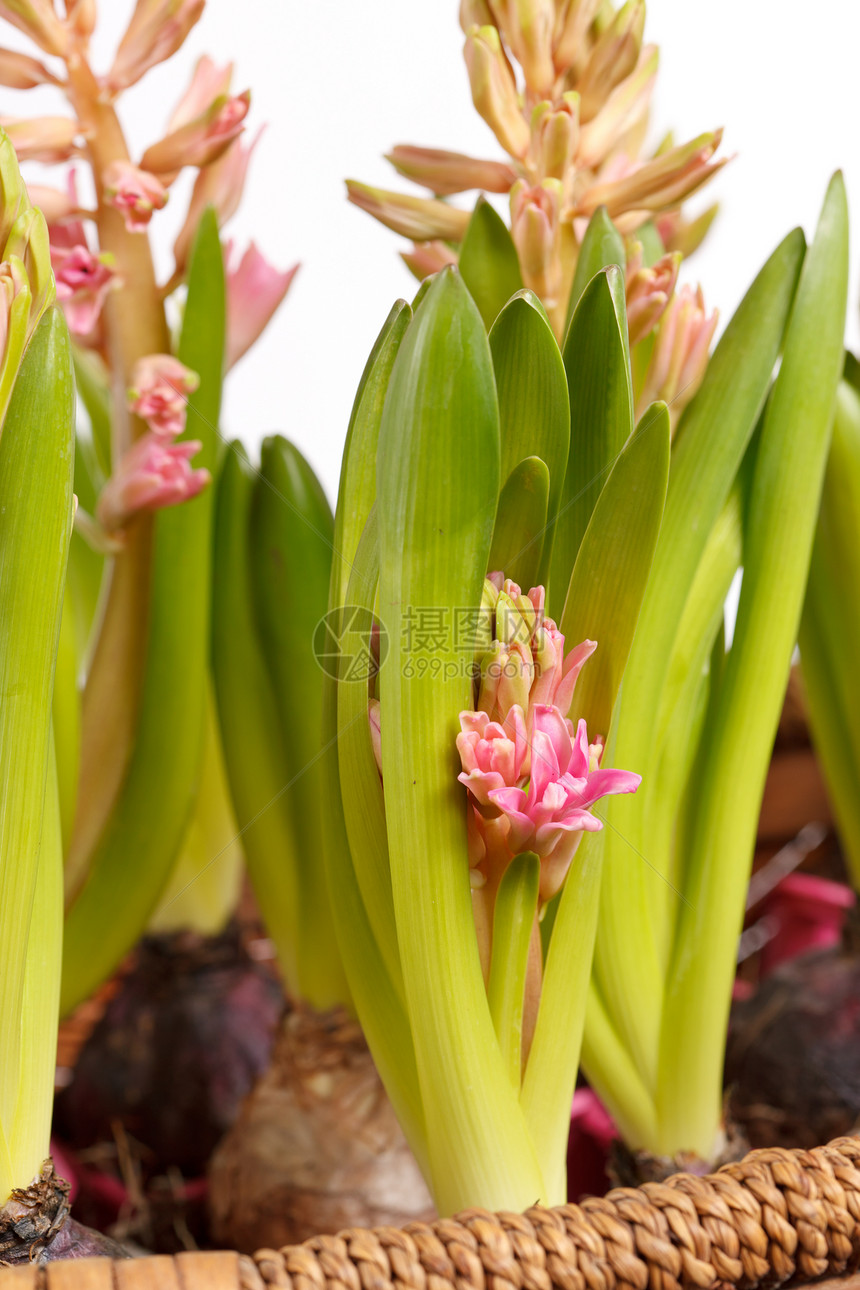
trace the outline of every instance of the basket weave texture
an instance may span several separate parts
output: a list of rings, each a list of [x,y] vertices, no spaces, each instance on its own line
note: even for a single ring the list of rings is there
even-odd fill
[[[403,1229],[349,1230],[279,1250],[260,1250],[251,1258],[228,1252],[192,1253],[124,1261],[93,1259],[0,1269],[0,1290],[269,1290],[529,1290],[752,1290],[854,1272],[860,1262],[860,1138],[841,1138],[813,1151],[760,1149],[708,1176],[677,1174],[665,1182],[612,1190],[607,1196],[554,1208],[534,1207],[521,1215],[472,1210],[430,1224],[414,1223]],[[851,1290],[860,1290],[860,1277],[851,1278]]]

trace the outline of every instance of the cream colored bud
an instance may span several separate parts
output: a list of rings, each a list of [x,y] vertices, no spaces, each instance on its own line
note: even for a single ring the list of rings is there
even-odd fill
[[[493,25],[470,29],[464,50],[474,106],[493,131],[502,147],[511,155],[520,159],[525,158],[530,142],[530,131],[522,112],[514,78],[504,53],[498,31]]]

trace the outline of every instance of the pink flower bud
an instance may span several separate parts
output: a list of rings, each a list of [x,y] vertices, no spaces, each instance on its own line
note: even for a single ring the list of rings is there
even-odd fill
[[[168,199],[168,193],[157,177],[125,161],[116,161],[109,166],[102,176],[103,188],[107,202],[123,214],[126,228],[132,232],[141,232],[146,229],[155,210],[163,209]]]
[[[7,49],[0,49],[0,85],[15,89],[31,89],[43,84],[59,84],[58,80],[50,70],[40,61],[20,52]]]
[[[226,358],[227,368],[231,367],[242,357],[258,338],[283,300],[298,269],[298,264],[284,272],[280,272],[267,262],[252,241],[235,267],[230,267],[231,246],[226,247],[227,275],[227,333]]]
[[[553,0],[490,0],[497,25],[509,49],[522,68],[526,85],[533,95],[542,98],[551,94],[555,79],[555,71],[552,56],[552,40],[556,6]]]
[[[364,210],[392,230],[419,242],[435,240],[461,241],[472,214],[442,202],[372,187],[348,179],[346,183],[349,201]]]
[[[108,256],[96,256],[83,242],[70,246],[56,244],[52,229],[51,260],[56,281],[57,299],[62,305],[70,331],[81,337],[89,336],[94,330],[107,295],[119,283]]]
[[[138,81],[148,69],[172,56],[180,47],[191,30],[203,13],[206,0],[137,0],[133,15],[120,44],[112,67],[107,78],[108,87],[114,91],[124,88]]]
[[[455,252],[441,240],[415,243],[411,252],[401,252],[401,258],[416,278],[420,281],[440,271],[448,265],[457,264],[458,258]]]
[[[577,159],[579,165],[597,169],[625,137],[647,114],[656,79],[659,60],[657,46],[649,45],[642,50],[638,64],[634,71],[616,86],[594,117],[582,128]]]
[[[0,117],[0,124],[8,135],[15,149],[19,161],[39,161],[49,164],[66,161],[78,152],[76,141],[80,133],[80,127],[77,121],[60,115],[36,118]]]
[[[504,193],[509,191],[516,177],[514,171],[506,163],[475,159],[460,153],[408,145],[396,145],[386,158],[400,174],[428,188],[438,196],[450,195],[474,189],[491,192]]]
[[[518,252],[524,283],[536,293],[549,308],[557,303],[563,280],[563,267],[561,261],[561,212],[562,186],[559,180],[547,179],[530,188],[524,180],[518,181],[511,193],[511,233]]]
[[[177,104],[168,122],[167,133],[171,133],[195,120],[206,112],[215,100],[228,98],[234,65],[229,63],[219,67],[208,55],[203,55],[196,62],[189,85]]]
[[[198,388],[199,377],[170,354],[154,354],[139,360],[132,373],[132,386],[128,393],[130,410],[146,421],[151,431],[158,437],[171,438],[180,434],[184,428],[188,395]]]
[[[30,184],[26,187],[31,204],[42,211],[48,224],[52,226],[85,214],[95,214],[87,211],[79,204],[76,193],[55,188],[49,185]],[[83,241],[82,236],[74,240]],[[82,226],[78,223],[82,235]]]
[[[629,0],[617,12],[598,38],[577,81],[577,88],[581,98],[581,120],[588,123],[595,117],[611,93],[636,68],[641,48],[645,17],[645,0]]]
[[[78,36],[88,39],[92,35],[96,22],[96,0],[65,0],[66,22]]]
[[[589,216],[601,205],[605,205],[611,218],[617,222],[621,232],[631,231],[618,218],[629,212],[637,213],[637,227],[647,217],[643,212],[659,211],[676,206],[711,178],[726,161],[710,162],[721,141],[722,131],[701,135],[687,144],[673,148],[640,165],[628,164],[621,169],[619,177],[608,179],[604,176],[583,194],[576,207],[576,215]]]
[[[502,147],[515,158],[522,159],[526,156],[530,141],[530,131],[521,109],[515,81],[503,50],[499,33],[493,25],[472,28],[468,33],[464,51],[474,106],[493,131]]]
[[[629,340],[632,346],[651,333],[664,313],[675,288],[681,260],[680,253],[668,254],[662,257],[650,268],[641,267],[641,244],[637,243],[638,254],[628,260],[626,292]]]
[[[574,162],[577,152],[580,131],[579,122],[579,98],[575,92],[566,92],[558,103],[542,102],[536,107],[532,115],[532,133],[531,160],[536,173],[542,178],[564,179]]]
[[[202,213],[212,205],[220,229],[235,212],[241,199],[252,154],[263,132],[261,128],[250,145],[245,148],[240,138],[235,139],[219,158],[201,170],[196,178],[187,215],[173,247],[177,273],[181,274],[184,270]]]
[[[637,417],[641,416],[649,404],[658,398],[668,403],[673,427],[701,384],[707,365],[710,345],[718,322],[718,311],[707,314],[702,290],[685,285],[675,295],[666,310],[658,330],[653,352],[637,402]]]
[[[62,56],[67,50],[67,34],[50,0],[4,0],[0,5],[0,17],[26,34],[42,49],[47,53]]]
[[[159,177],[169,185],[184,166],[204,167],[217,160],[244,129],[244,121],[250,106],[250,91],[232,97],[224,93],[217,95],[191,120],[184,119],[189,106],[196,106],[199,92],[192,81],[192,88],[174,115],[174,121],[179,117],[179,124],[170,130],[166,136],[146,150],[141,160],[141,168]]]
[[[118,467],[101,492],[96,509],[97,519],[108,533],[116,532],[141,512],[151,512],[189,500],[198,494],[211,480],[207,469],[192,470],[189,462],[202,446],[198,440],[168,443],[152,432],[138,440],[123,456]]]

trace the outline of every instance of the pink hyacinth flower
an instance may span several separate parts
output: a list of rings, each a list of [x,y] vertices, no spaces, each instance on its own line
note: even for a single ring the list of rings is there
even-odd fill
[[[202,447],[199,441],[185,441],[177,443],[166,443],[154,433],[149,433],[136,442],[121,460],[119,466],[102,491],[98,501],[96,515],[103,528],[109,533],[115,532],[123,527],[136,515],[142,512],[151,512],[189,500],[198,494],[211,481],[208,469],[191,469],[190,460]]]
[[[228,368],[233,366],[256,341],[285,297],[299,266],[295,265],[283,272],[276,271],[252,241],[235,267],[229,267],[231,244],[225,248],[228,265],[227,280],[227,329],[226,360]]]
[[[171,438],[181,434],[185,424],[187,396],[199,386],[199,377],[170,354],[154,354],[139,360],[132,373],[132,386],[129,392],[129,409],[147,422],[151,431],[160,437]]]
[[[146,229],[154,212],[163,208],[168,200],[168,191],[156,176],[125,161],[116,161],[109,166],[102,177],[106,201],[122,214],[127,229],[132,232],[141,232]]]
[[[186,217],[173,248],[177,273],[182,273],[187,265],[191,247],[203,213],[209,205],[213,207],[220,229],[238,208],[246,181],[249,162],[263,132],[262,126],[247,148],[240,138],[234,140],[220,158],[200,170],[195,182]]]
[[[471,793],[482,814],[496,816],[500,810],[491,803],[490,794],[495,790],[515,786],[522,773],[528,749],[524,715],[521,707],[515,704],[508,713],[503,724],[491,721],[485,712],[460,712],[461,731],[456,741],[463,769],[458,779]]]
[[[91,334],[97,322],[107,294],[116,284],[116,276],[112,268],[100,257],[93,254],[85,244],[81,243],[69,247],[57,246],[52,237],[51,260],[56,282],[57,298],[62,304],[69,328],[75,335],[86,336]]]
[[[588,809],[605,795],[634,792],[641,781],[641,776],[621,770],[593,768],[585,722],[581,720],[572,741],[567,722],[557,707],[537,704],[532,716],[531,751],[531,774],[527,791],[513,786],[489,791],[490,801],[508,818],[510,826],[508,844],[511,852],[533,851],[541,858],[541,899],[547,901],[560,889],[582,832],[602,829],[602,822]]]

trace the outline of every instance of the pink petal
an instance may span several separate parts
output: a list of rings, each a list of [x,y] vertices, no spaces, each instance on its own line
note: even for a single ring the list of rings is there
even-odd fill
[[[234,365],[247,351],[260,335],[285,297],[299,266],[295,265],[285,272],[278,272],[260,253],[252,241],[237,266],[227,272],[227,367]]]

